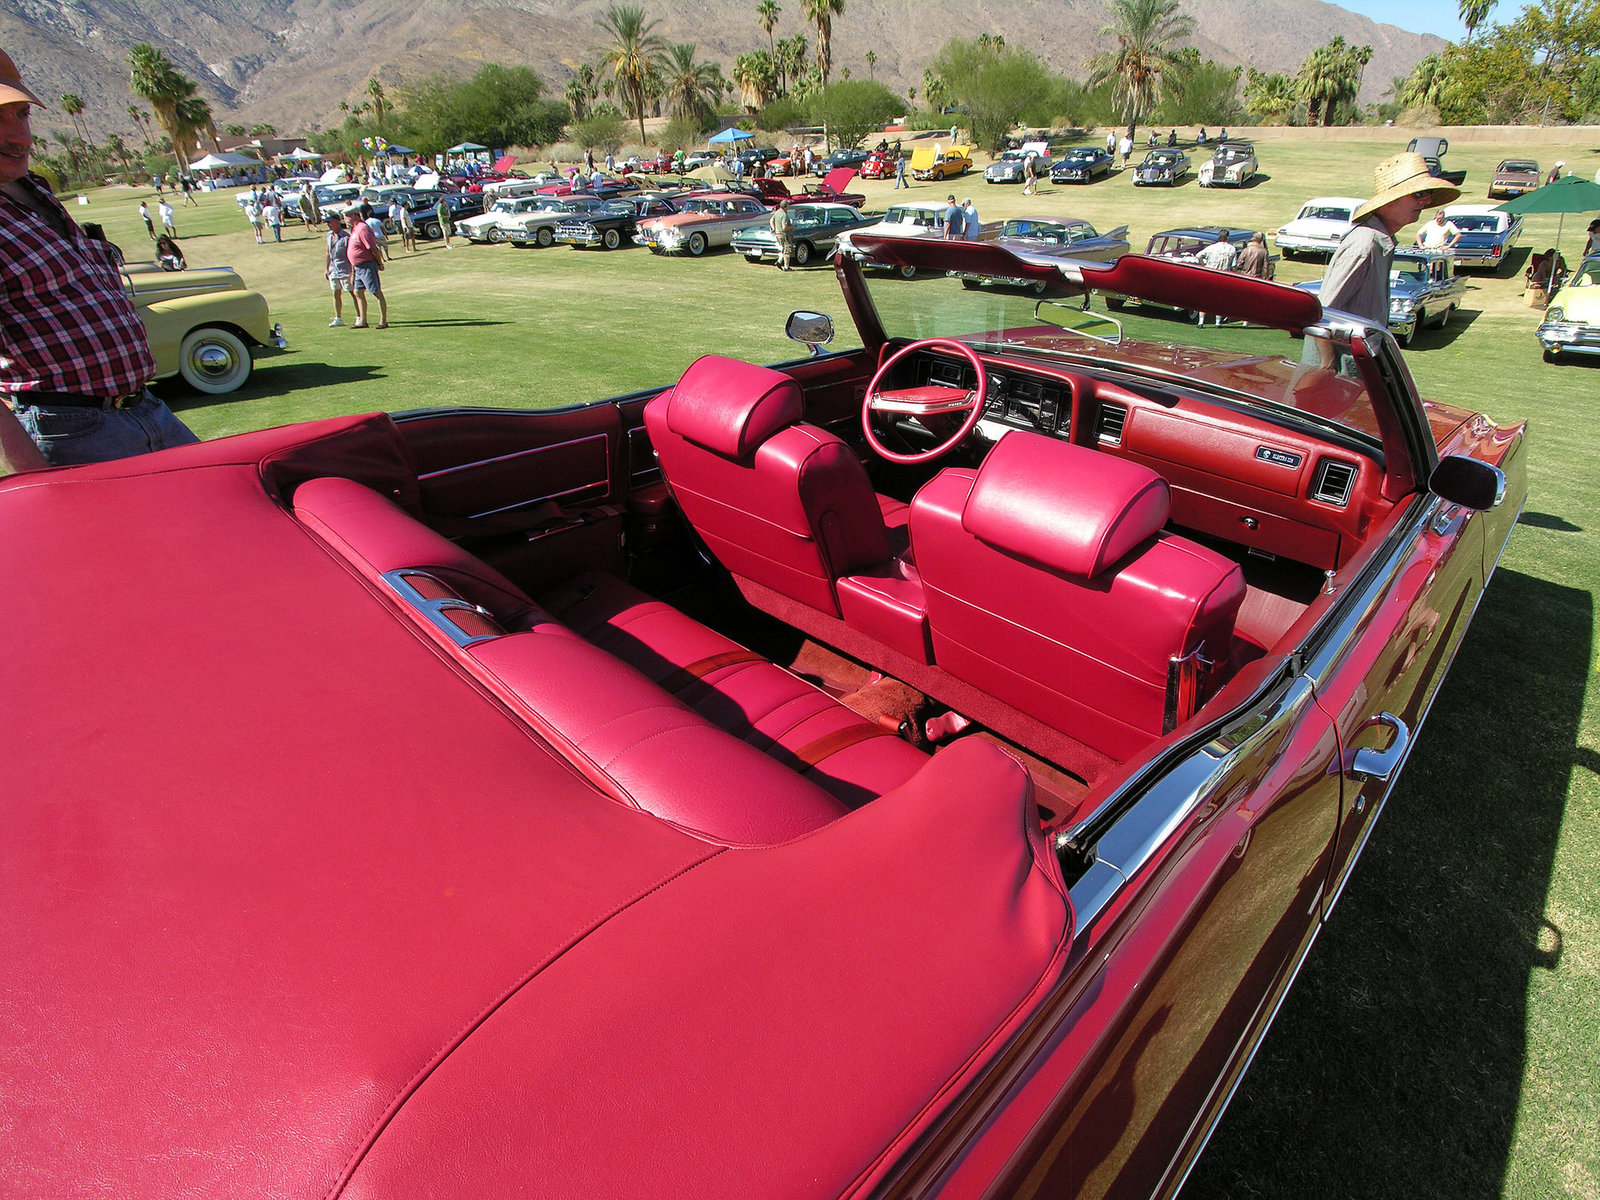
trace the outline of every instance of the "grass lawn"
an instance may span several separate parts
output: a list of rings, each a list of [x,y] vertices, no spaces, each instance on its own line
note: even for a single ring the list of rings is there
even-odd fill
[[[1600,364],[1544,365],[1532,333],[1539,316],[1519,300],[1526,247],[1554,245],[1557,218],[1535,217],[1504,276],[1474,275],[1465,308],[1444,331],[1423,331],[1406,358],[1425,396],[1531,422],[1530,503],[1362,864],[1187,1189],[1186,1197],[1351,1197],[1462,1198],[1600,1197],[1600,746],[1594,586],[1600,578]],[[610,253],[464,245],[399,256],[386,272],[391,330],[331,329],[320,238],[293,227],[282,245],[255,246],[232,193],[216,193],[176,215],[190,265],[232,264],[268,298],[291,349],[261,362],[246,389],[226,398],[201,397],[177,382],[163,386],[170,404],[205,438],[329,414],[461,404],[537,407],[575,403],[665,382],[706,350],[764,362],[797,357],[781,330],[790,309],[815,308],[848,321],[829,268],[783,275],[722,252],[699,261],[657,258],[637,249]],[[1367,194],[1375,162],[1403,146],[1403,137],[1323,144],[1314,134],[1261,145],[1264,179],[1248,190],[1134,189],[1125,175],[1084,187],[1044,187],[1036,198],[978,179],[914,186],[910,199],[974,196],[984,220],[1033,212],[1088,218],[1102,231],[1126,223],[1135,247],[1170,225],[1221,223],[1275,230],[1311,195]],[[133,258],[147,253],[135,206],[148,192],[106,188],[75,214],[102,223]],[[1468,169],[1466,200],[1480,200],[1495,163],[1527,147],[1457,143],[1448,165]],[[1591,178],[1600,162],[1593,130],[1536,153]],[[1588,216],[1567,218],[1561,248],[1575,266]],[[1291,282],[1321,275],[1317,264],[1282,263],[1279,278]],[[871,209],[894,198],[888,182],[864,181]]]

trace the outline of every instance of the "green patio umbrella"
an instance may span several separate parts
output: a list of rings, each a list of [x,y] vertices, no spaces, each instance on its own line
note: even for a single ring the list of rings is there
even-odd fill
[[[1532,213],[1559,214],[1556,253],[1551,259],[1549,284],[1553,284],[1556,264],[1559,258],[1559,248],[1565,215],[1600,211],[1600,185],[1575,175],[1569,175],[1496,206],[1499,211],[1525,215]]]

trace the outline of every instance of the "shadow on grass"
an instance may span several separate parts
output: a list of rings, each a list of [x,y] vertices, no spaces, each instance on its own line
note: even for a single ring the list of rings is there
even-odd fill
[[[438,319],[420,320],[391,319],[389,323],[391,327],[426,328],[492,327],[511,324],[511,322],[481,319],[459,318],[436,318]]]
[[[256,367],[247,385],[230,396],[215,396],[197,391],[176,377],[158,384],[156,390],[176,413],[190,407],[208,407],[234,399],[254,400],[282,396],[311,389],[371,381],[382,377],[384,368],[374,365],[332,365],[318,362],[278,363]]]
[[[1524,511],[1519,518],[1519,524],[1560,532],[1583,532],[1582,527],[1571,523],[1562,517],[1543,513]]]
[[[1415,337],[1414,349],[1419,350],[1448,347],[1464,334],[1482,315],[1481,311],[1462,308],[1451,313],[1448,322],[1444,328],[1427,328],[1419,330]]]
[[[1497,1200],[1501,1198],[1528,1055],[1527,996],[1532,972],[1555,968],[1563,938],[1543,914],[1573,768],[1594,769],[1596,756],[1576,746],[1594,621],[1590,593],[1503,570],[1495,577],[1366,853],[1236,1098],[1182,1195],[1188,1200],[1273,1196],[1405,1197],[1409,1200]]]

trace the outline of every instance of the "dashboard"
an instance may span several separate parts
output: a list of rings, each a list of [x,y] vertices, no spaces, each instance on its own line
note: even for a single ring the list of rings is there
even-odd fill
[[[1150,466],[1166,479],[1172,491],[1173,525],[1236,543],[1259,555],[1284,558],[1324,570],[1336,569],[1357,551],[1371,525],[1393,506],[1381,496],[1383,469],[1379,456],[1267,411],[1174,387],[1038,364],[981,354],[988,386],[985,408],[972,436],[992,444],[1014,428],[1065,439]],[[977,383],[971,364],[952,356],[929,353],[907,359],[894,386],[937,385],[970,392]]]

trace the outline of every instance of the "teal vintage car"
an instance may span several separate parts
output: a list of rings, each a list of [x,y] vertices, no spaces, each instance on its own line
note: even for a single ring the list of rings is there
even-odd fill
[[[841,203],[819,203],[815,204],[795,204],[790,210],[791,232],[794,265],[805,266],[814,259],[832,256],[840,234],[875,223],[878,217],[865,215],[855,208]],[[776,239],[769,225],[762,224],[740,229],[732,238],[731,247],[750,262],[777,261],[778,253]]]
[[[287,346],[280,324],[272,323],[266,297],[250,289],[231,267],[197,268],[172,273],[153,264],[128,264],[123,267],[124,287],[144,324],[157,369],[156,379],[180,376],[197,391],[220,395],[239,389],[251,375],[254,354],[264,349],[281,349]]]

